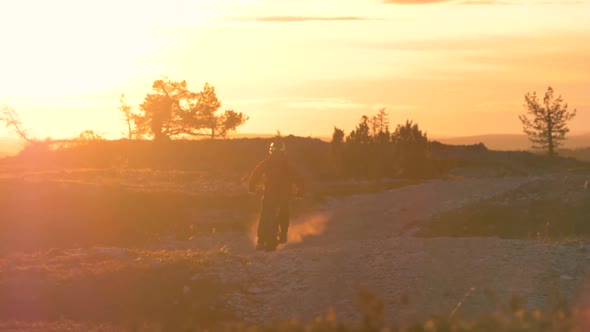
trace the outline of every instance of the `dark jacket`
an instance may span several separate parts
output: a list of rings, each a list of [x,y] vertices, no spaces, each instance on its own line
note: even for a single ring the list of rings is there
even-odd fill
[[[304,190],[304,183],[303,179],[297,171],[292,165],[286,156],[269,156],[257,165],[250,177],[249,182],[249,190],[254,191],[256,186],[262,181],[264,186],[264,197],[274,197],[288,199],[292,193],[294,184],[297,188],[297,193],[302,194]]]

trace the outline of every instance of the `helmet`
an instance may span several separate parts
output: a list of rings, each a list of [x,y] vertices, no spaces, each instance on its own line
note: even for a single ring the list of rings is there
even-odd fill
[[[271,155],[277,153],[275,152],[279,152],[283,153],[286,152],[286,147],[284,143],[282,142],[274,142],[272,143],[271,143],[269,148],[269,152]]]

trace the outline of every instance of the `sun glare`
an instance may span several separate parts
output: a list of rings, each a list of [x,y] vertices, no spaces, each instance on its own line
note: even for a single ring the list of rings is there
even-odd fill
[[[39,10],[31,12],[24,6],[15,5],[8,8],[14,13],[0,22],[2,40],[6,47],[2,53],[0,90],[3,96],[35,98],[50,98],[64,96],[82,96],[118,86],[149,69],[154,69],[153,61],[170,46],[166,38],[165,29],[176,26],[190,26],[205,22],[214,17],[214,13],[205,7],[186,2],[187,10],[179,12],[168,7],[161,8],[150,4],[143,4],[139,7],[124,3],[115,6],[115,1],[108,1],[99,6],[89,7],[63,0],[50,4],[35,3]],[[59,3],[70,9],[67,11],[59,10]]]

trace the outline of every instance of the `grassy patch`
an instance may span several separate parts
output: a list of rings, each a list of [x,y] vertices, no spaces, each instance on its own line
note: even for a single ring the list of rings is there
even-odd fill
[[[495,236],[503,238],[521,238],[534,239],[559,238],[577,236],[590,236],[590,226],[588,222],[590,214],[590,206],[581,204],[566,206],[557,202],[538,200],[522,206],[500,206],[488,203],[482,203],[459,210],[446,213],[442,216],[429,222],[426,228],[420,231],[417,235],[426,236],[456,236],[460,237],[479,236]]]
[[[206,273],[207,261],[202,254],[189,251],[160,251],[130,250],[114,248],[96,248],[88,251],[75,250],[61,251],[55,250],[45,253],[12,255],[0,260],[0,321],[40,322],[61,322],[49,324],[50,329],[59,330],[58,326],[68,326],[76,322],[86,322],[92,325],[107,324],[129,327],[147,325],[165,326],[171,329],[188,325],[202,327],[234,318],[225,307],[225,296],[234,286],[221,283]]]
[[[319,315],[312,323],[306,323],[295,321],[270,322],[258,325],[238,322],[230,320],[208,326],[188,323],[170,327],[160,324],[147,323],[123,326],[107,323],[91,323],[62,319],[57,321],[39,322],[0,322],[0,329],[10,331],[102,331],[106,332],[125,331],[143,331],[147,332],[166,331],[232,331],[239,332],[278,331],[292,332],[309,331],[377,331],[432,332],[470,332],[483,331],[506,332],[542,332],[559,331],[566,332],[585,331],[589,326],[589,310],[582,308],[569,309],[565,308],[545,312],[537,311],[527,311],[519,307],[513,306],[509,309],[486,315],[474,320],[463,319],[459,316],[447,315],[436,315],[425,321],[390,325],[384,324],[381,308],[377,307],[362,313],[363,319],[359,322],[346,322],[336,320],[334,311],[328,309],[325,314]]]
[[[93,170],[63,170],[65,171],[27,173],[21,178],[15,173],[4,173],[0,185],[0,254],[18,251],[34,252],[41,250],[96,246],[116,246],[120,247],[141,246],[171,236],[182,241],[200,235],[227,231],[248,232],[259,211],[260,197],[248,195],[236,182],[232,190],[224,191],[223,186],[209,193],[187,189],[187,184],[203,187],[218,187],[215,176],[176,171],[172,172],[146,171],[128,172],[121,175]],[[330,197],[342,197],[348,195],[376,192],[401,187],[415,182],[401,181],[333,182],[309,183],[308,196],[293,204],[293,217],[311,212]]]
[[[0,234],[0,253],[19,251],[27,251],[31,252],[53,248],[85,247],[94,245],[127,247],[141,245],[155,241],[163,236],[171,234],[181,238],[188,238],[200,233],[210,233],[214,229],[219,230],[247,228],[242,220],[249,220],[248,216],[257,210],[258,204],[253,198],[246,195],[195,194],[184,192],[156,191],[136,191],[116,186],[98,186],[49,182],[32,182],[14,179],[0,182]]]
[[[481,236],[494,236],[504,238],[532,239],[549,240],[585,237],[590,236],[590,191],[584,187],[585,176],[578,177],[553,179],[527,185],[511,192],[464,208],[448,212],[424,224],[419,224],[422,228],[416,235],[421,236],[453,236],[458,237]]]

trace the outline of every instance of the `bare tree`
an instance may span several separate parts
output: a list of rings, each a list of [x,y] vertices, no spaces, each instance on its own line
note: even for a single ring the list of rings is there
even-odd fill
[[[21,138],[30,143],[36,140],[30,138],[25,130],[21,128],[22,124],[18,118],[18,114],[12,108],[4,107],[1,115],[0,116],[0,122],[4,122],[6,124],[6,128],[12,127],[16,134]]]
[[[373,136],[375,136],[380,133],[388,131],[389,123],[388,116],[390,115],[386,112],[386,108],[381,108],[380,110],[379,108],[377,115],[373,116],[371,119],[371,127]]]
[[[134,114],[132,112],[132,107],[127,104],[125,94],[121,94],[120,101],[119,99],[120,105],[118,108],[123,114],[124,120],[126,123],[128,127],[128,139],[133,139],[133,132],[134,134],[132,127],[133,118]]]

